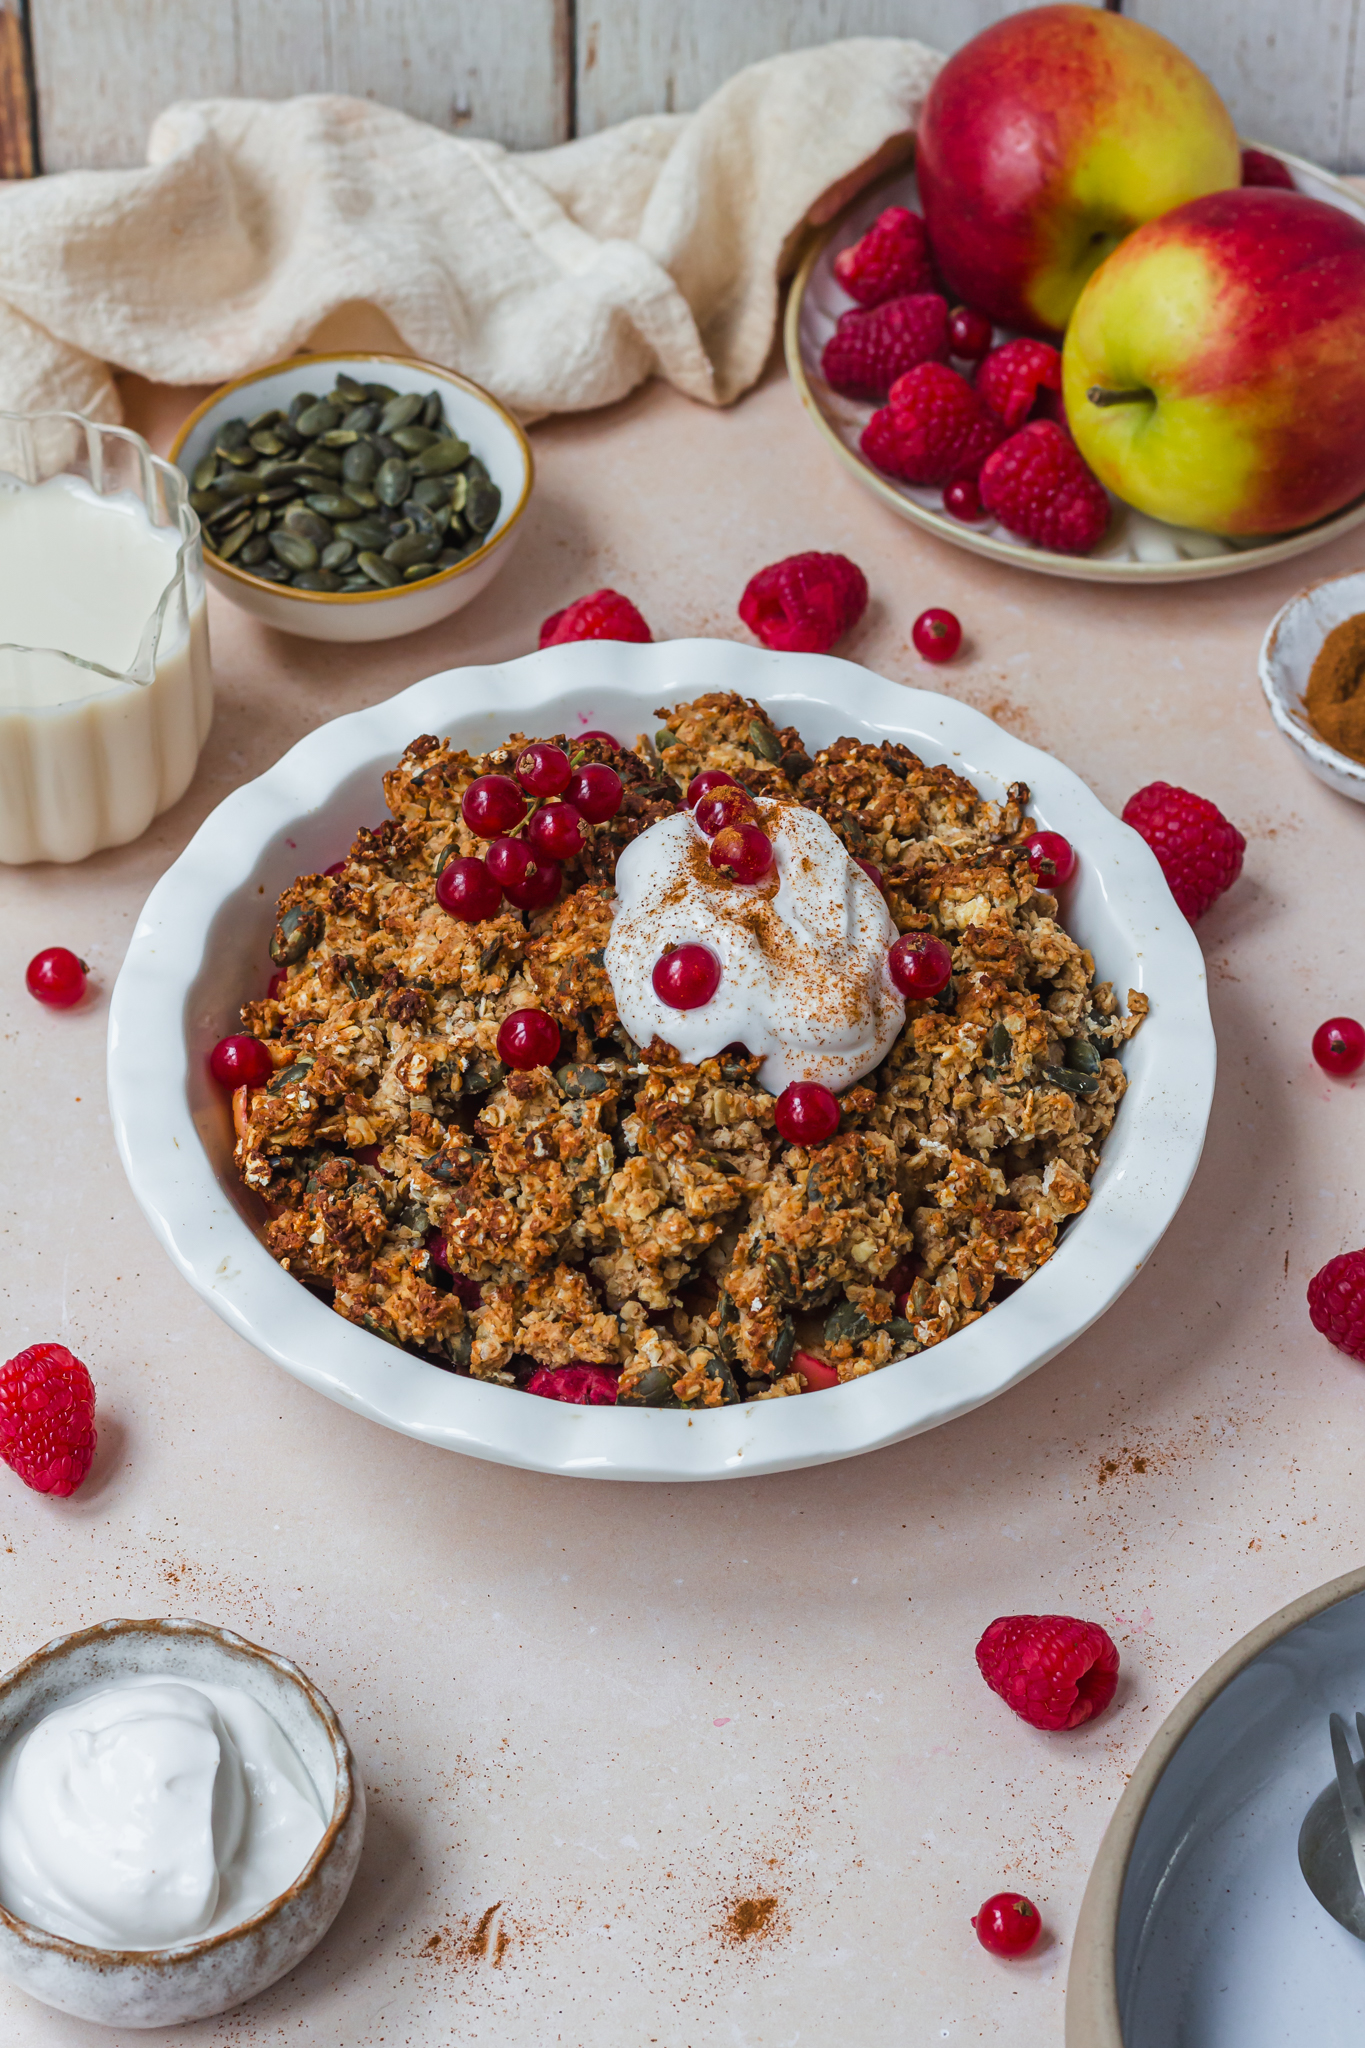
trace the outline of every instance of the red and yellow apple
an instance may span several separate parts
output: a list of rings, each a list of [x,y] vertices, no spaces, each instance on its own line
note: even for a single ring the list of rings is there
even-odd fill
[[[922,204],[937,265],[952,294],[1005,326],[1050,337],[1063,330],[1087,278],[1131,230],[1195,197],[1240,183],[1239,141],[1225,106],[1204,74],[1162,35],[1124,16],[1082,5],[1046,5],[1008,17],[976,37],[948,60],[929,92],[917,136],[917,166]]]
[[[1135,231],[1092,277],[1076,306],[1063,348],[1063,389],[1068,423],[1083,455],[1100,480],[1137,509],[1172,523],[1225,535],[1281,533],[1322,519],[1365,491],[1365,224],[1341,209],[1287,190],[1249,188],[1196,199]]]

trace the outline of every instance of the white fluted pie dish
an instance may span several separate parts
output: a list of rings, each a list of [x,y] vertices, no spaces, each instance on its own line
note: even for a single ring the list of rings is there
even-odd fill
[[[1174,1217],[1201,1156],[1216,1062],[1202,954],[1149,849],[1066,768],[949,697],[905,688],[833,657],[775,654],[723,640],[644,645],[598,642],[556,647],[497,667],[454,669],[312,732],[262,777],[232,794],[207,820],[144,906],[111,1001],[109,1103],[121,1155],[138,1202],[183,1275],[234,1329],[304,1383],[384,1425],[446,1448],[535,1470],[601,1478],[671,1481],[759,1475],[853,1456],[925,1430],[984,1403],[1033,1371],[1084,1332],[1132,1280]],[[329,866],[382,805],[379,777],[415,735],[429,731],[480,752],[512,733],[609,729],[625,742],[654,727],[656,707],[726,689],[760,700],[780,723],[796,723],[811,750],[842,736],[900,739],[930,762],[948,762],[995,798],[1014,780],[1030,784],[1033,815],[1074,842],[1082,858],[1062,908],[1067,927],[1094,953],[1101,978],[1150,994],[1153,1011],[1124,1054],[1129,1086],[1084,1210],[1045,1267],[988,1315],[933,1349],[834,1390],[698,1413],[568,1405],[449,1374],[344,1321],[280,1268],[258,1240],[260,1217],[233,1170],[230,1105],[208,1076],[207,1053],[264,981],[276,895],[299,874]]]

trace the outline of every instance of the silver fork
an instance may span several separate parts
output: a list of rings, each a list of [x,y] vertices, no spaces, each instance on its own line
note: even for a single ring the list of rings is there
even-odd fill
[[[1334,1711],[1328,1721],[1336,1778],[1315,1800],[1301,1827],[1298,1848],[1301,1871],[1318,1901],[1340,1924],[1365,1941],[1365,1802],[1360,1775],[1365,1755],[1359,1763],[1353,1755],[1346,1720]],[[1357,1736],[1365,1753],[1365,1714],[1357,1712],[1355,1719]]]

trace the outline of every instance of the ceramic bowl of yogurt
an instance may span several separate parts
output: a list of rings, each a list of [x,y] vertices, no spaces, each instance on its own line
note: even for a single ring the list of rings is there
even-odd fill
[[[440,392],[447,425],[484,463],[501,496],[500,511],[476,553],[420,582],[356,593],[302,590],[271,582],[208,551],[204,562],[213,587],[264,623],[283,631],[327,641],[359,643],[401,636],[425,628],[463,608],[485,589],[509,558],[520,535],[535,476],[530,444],[519,423],[491,394],[461,374],[418,359],[379,353],[305,355],[258,370],[215,391],[184,421],[169,454],[188,480],[230,420],[256,417],[275,408],[286,410],[301,393],[325,390],[341,373],[361,383],[380,382],[398,394]]]
[[[145,2028],[182,2024],[226,2011],[257,1994],[298,1964],[323,1937],[343,1903],[358,1865],[365,1825],[365,1795],[349,1745],[331,1706],[296,1665],[218,1627],[192,1620],[113,1620],[52,1641],[0,1679],[0,1974],[46,2005],[104,2025]]]
[[[0,863],[69,862],[132,840],[184,794],[194,774],[213,713],[200,530],[184,477],[131,431],[60,412],[0,415],[0,535],[6,572],[0,582]]]

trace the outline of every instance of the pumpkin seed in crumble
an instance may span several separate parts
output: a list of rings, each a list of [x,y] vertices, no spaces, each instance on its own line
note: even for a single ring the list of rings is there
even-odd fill
[[[948,767],[927,765],[904,745],[842,739],[815,754],[753,701],[718,693],[659,711],[660,729],[627,752],[600,738],[543,737],[620,775],[625,800],[566,867],[560,901],[528,915],[506,904],[483,923],[462,924],[438,904],[434,882],[445,862],[481,851],[461,816],[461,795],[477,776],[510,772],[526,736],[474,758],[429,735],[416,738],[384,781],[390,819],[360,833],[337,872],[302,876],[281,896],[271,953],[282,970],[273,995],[243,1006],[242,1024],[268,1048],[274,1072],[267,1086],[234,1096],[239,1172],[266,1207],[265,1243],[282,1265],[350,1321],[444,1369],[513,1387],[568,1364],[606,1367],[622,1404],[697,1409],[804,1392],[797,1352],[818,1353],[846,1382],[935,1345],[978,1318],[1051,1256],[1067,1220],[1081,1211],[1126,1084],[1118,1054],[1149,1006],[1130,990],[1126,1015],[1029,871],[1026,786],[996,804]],[[810,1150],[782,1141],[754,1058],[738,1048],[691,1066],[659,1040],[642,1050],[621,1028],[604,964],[617,859],[630,840],[681,805],[689,781],[705,769],[724,769],[756,795],[794,800],[821,813],[854,857],[876,862],[896,927],[937,935],[952,949],[953,979],[936,998],[907,1002],[905,1026],[880,1066],[844,1094],[838,1134]],[[560,1026],[563,1065],[517,1073],[496,1057],[501,1020],[527,1007],[546,1010]]]

